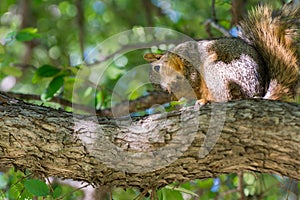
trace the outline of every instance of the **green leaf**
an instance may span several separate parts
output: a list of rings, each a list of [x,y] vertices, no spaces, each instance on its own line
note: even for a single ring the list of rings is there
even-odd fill
[[[59,76],[57,77],[56,77],[50,82],[46,91],[45,98],[45,99],[52,98],[57,91],[63,86],[64,82],[64,76]]]
[[[168,189],[181,192],[192,195],[192,196],[199,197],[199,195],[190,190],[186,189],[182,187],[167,186],[164,188]]]
[[[5,53],[5,49],[3,45],[0,44],[0,54],[4,54]]]
[[[243,178],[246,184],[249,185],[253,185],[255,183],[256,179],[255,175],[253,174],[248,173],[244,173],[243,176]]]
[[[60,195],[61,197],[62,191],[62,187],[61,186],[57,186],[57,188],[56,186],[53,192],[52,197],[55,199],[59,197]]]
[[[0,191],[0,199],[5,199],[6,198],[6,194],[1,190]]]
[[[20,194],[23,190],[24,188],[23,184],[19,183],[16,184],[12,187],[9,188],[8,193],[8,198],[11,199],[17,199]]]
[[[35,73],[32,79],[32,83],[34,83],[34,84],[40,81],[41,79],[41,77],[36,74],[38,73]]]
[[[5,59],[5,55],[4,54],[0,54],[0,62],[1,62]]]
[[[210,189],[213,185],[213,179],[211,178],[207,179],[196,180],[197,185],[201,188]]]
[[[41,36],[37,33],[37,29],[35,28],[26,28],[24,29],[23,29],[16,34],[16,40],[17,40],[21,42],[30,41],[36,38],[38,38]]]
[[[17,77],[21,77],[23,73],[21,70],[15,67],[6,66],[2,68],[2,72],[7,75],[11,75]]]
[[[132,189],[128,188],[127,187],[126,192],[124,189],[120,188],[117,188],[112,191],[112,197],[113,197],[112,199],[116,200],[120,200],[135,199],[136,195],[136,191]]]
[[[31,193],[36,196],[47,196],[49,193],[49,188],[46,183],[40,180],[36,179],[28,179],[30,180],[26,180],[24,183],[25,188]]]
[[[182,194],[180,192],[173,190],[168,189],[166,188],[162,188],[162,189],[158,191],[158,193],[159,199],[163,200],[174,199],[179,200],[183,200]]]
[[[2,62],[5,58],[5,47],[4,46],[0,44],[0,62]]]
[[[25,190],[21,191],[21,192],[17,198],[18,199],[23,199],[21,200],[25,199],[23,200],[32,199],[33,199],[33,195],[34,196],[31,192],[27,190]]]
[[[61,70],[53,66],[46,64],[44,65],[37,69],[38,70],[34,73],[41,77],[52,77],[59,73]]]
[[[17,35],[16,31],[11,31],[13,32],[9,32],[4,38],[4,42],[3,40],[4,44],[4,45],[8,45],[13,43],[16,39],[16,33]]]

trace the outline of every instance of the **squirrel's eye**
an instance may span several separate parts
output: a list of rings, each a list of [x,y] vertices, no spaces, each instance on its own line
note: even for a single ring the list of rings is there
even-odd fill
[[[158,65],[156,65],[153,67],[154,71],[159,72],[160,70],[160,66]]]

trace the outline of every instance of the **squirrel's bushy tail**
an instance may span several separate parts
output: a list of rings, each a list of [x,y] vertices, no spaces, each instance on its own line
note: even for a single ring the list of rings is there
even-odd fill
[[[267,66],[269,82],[264,98],[274,100],[279,99],[294,98],[297,89],[298,79],[299,63],[300,59],[298,47],[300,42],[299,30],[300,24],[300,8],[293,8],[290,6],[284,6],[280,11],[273,11],[271,6],[263,5],[265,6],[259,6],[250,12],[247,18],[241,22],[241,38],[250,44],[253,45],[262,57]]]

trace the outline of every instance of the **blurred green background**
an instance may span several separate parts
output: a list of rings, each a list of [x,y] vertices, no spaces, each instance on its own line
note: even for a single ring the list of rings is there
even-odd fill
[[[152,89],[151,84],[142,84],[134,73],[127,73],[136,67],[147,63],[143,59],[143,54],[150,51],[155,52],[168,49],[185,38],[199,39],[203,38],[224,37],[222,33],[213,28],[208,29],[205,23],[208,19],[215,18],[216,23],[228,30],[234,30],[234,23],[231,10],[232,4],[230,0],[203,1],[195,0],[73,0],[64,1],[53,0],[0,0],[0,91],[32,95],[23,97],[31,102],[72,111],[72,106],[65,104],[52,102],[56,98],[100,109],[104,109],[124,100],[132,100],[148,94]],[[290,192],[282,187],[286,180],[282,177],[249,173],[245,173],[240,176],[235,174],[223,175],[214,179],[196,180],[180,185],[176,184],[160,189],[157,194],[159,199],[239,199],[238,180],[242,179],[244,184],[243,193],[250,199],[275,199],[284,198]],[[5,169],[0,175],[0,199],[79,199],[83,198],[83,192],[76,190],[70,186],[54,182],[51,187],[34,179],[27,174],[11,169]],[[108,199],[110,195],[115,199],[133,199],[141,193],[134,189],[128,189],[114,188],[111,193],[102,191],[102,199]],[[125,87],[120,99],[114,99],[112,95],[115,87],[125,74],[129,77],[127,82],[119,82]],[[264,1],[245,0],[245,11]],[[284,1],[271,1],[276,7],[280,7]],[[170,32],[160,30],[155,27],[167,28]],[[92,76],[101,73],[101,78]],[[212,8],[213,3],[215,7],[215,17]]]

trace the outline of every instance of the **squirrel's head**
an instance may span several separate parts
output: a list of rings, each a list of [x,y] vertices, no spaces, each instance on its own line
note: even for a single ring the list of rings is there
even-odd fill
[[[173,93],[178,100],[182,97],[189,98],[193,92],[191,92],[192,88],[189,82],[190,82],[189,78],[185,75],[186,69],[186,61],[177,54],[170,52],[168,52],[164,54],[157,54],[149,53],[144,55],[144,59],[150,62],[152,68],[150,71],[150,81],[154,84],[159,84],[163,89],[168,91],[169,93]]]

